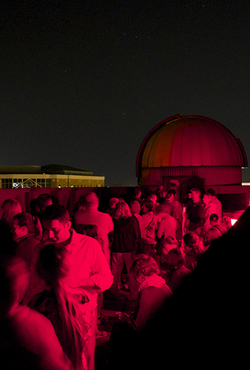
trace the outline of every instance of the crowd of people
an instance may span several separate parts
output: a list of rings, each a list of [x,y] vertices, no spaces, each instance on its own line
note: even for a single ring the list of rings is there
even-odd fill
[[[127,356],[128,351],[132,355],[135,341],[139,340],[141,331],[155,315],[170,296],[177,290],[183,279],[195,269],[200,258],[209,247],[211,242],[227,232],[228,226],[223,221],[221,204],[212,188],[205,192],[197,188],[190,189],[190,197],[184,205],[180,203],[176,189],[148,193],[143,195],[141,190],[138,186],[134,191],[134,196],[127,202],[122,198],[111,198],[106,212],[99,211],[99,199],[93,191],[77,202],[71,215],[63,205],[53,204],[52,198],[47,194],[42,194],[30,204],[30,212],[24,212],[16,199],[9,199],[3,202],[0,226],[1,259],[0,264],[1,293],[0,302],[0,351],[4,370],[17,368],[51,370],[57,369],[94,370],[94,360],[96,337],[105,336],[105,332],[98,331],[98,323],[108,319],[102,316],[103,292],[112,300],[119,300],[121,289],[124,284],[122,272],[126,272],[128,279],[129,300],[137,300],[137,305],[134,314],[120,313],[111,333],[107,365],[111,368],[117,368],[122,358]]]

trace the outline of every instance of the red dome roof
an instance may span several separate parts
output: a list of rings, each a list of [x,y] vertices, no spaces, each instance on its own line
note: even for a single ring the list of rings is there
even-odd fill
[[[217,121],[202,116],[190,115],[183,116],[177,115],[165,120],[156,125],[148,134],[143,141],[138,152],[136,168],[138,177],[141,168],[155,168],[171,166],[234,166],[247,167],[247,159],[243,145],[227,128]]]

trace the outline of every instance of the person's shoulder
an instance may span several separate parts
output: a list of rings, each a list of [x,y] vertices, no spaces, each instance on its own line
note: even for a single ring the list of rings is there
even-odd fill
[[[100,243],[95,239],[89,236],[77,233],[74,229],[71,229],[72,233],[72,243],[77,245],[79,249],[84,248],[95,248],[99,249],[100,245]]]
[[[21,241],[20,243],[26,244],[30,244],[36,246],[34,245],[39,245],[41,244],[40,240],[36,239],[34,236],[30,235],[28,236]]]
[[[38,312],[26,306],[20,306],[20,308],[17,313],[13,316],[13,320],[18,326],[21,332],[22,332],[22,328],[27,334],[28,331],[34,333],[34,335],[36,335],[38,330],[40,331],[47,330],[52,330],[52,325],[48,319],[45,316]]]
[[[105,212],[100,212],[99,210],[99,214],[102,219],[109,223],[112,223],[113,225],[113,220],[111,216],[111,215]]]

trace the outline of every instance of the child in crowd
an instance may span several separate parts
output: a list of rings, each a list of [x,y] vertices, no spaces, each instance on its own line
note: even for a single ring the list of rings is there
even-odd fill
[[[13,221],[13,231],[15,239],[18,243],[15,251],[15,255],[20,257],[24,259],[27,263],[30,269],[32,263],[33,255],[34,250],[41,240],[43,231],[40,221],[38,217],[34,216],[27,212],[23,212],[14,216]]]

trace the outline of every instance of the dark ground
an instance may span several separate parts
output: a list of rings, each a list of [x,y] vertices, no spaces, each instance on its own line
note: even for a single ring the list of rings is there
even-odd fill
[[[106,360],[109,340],[113,324],[118,321],[118,317],[116,313],[120,311],[123,312],[129,313],[133,313],[136,305],[136,301],[132,301],[128,300],[128,292],[124,290],[120,290],[121,297],[117,300],[111,300],[106,297],[104,292],[104,298],[103,307],[101,312],[103,316],[107,316],[110,320],[108,322],[98,325],[98,329],[101,331],[105,331],[109,334],[105,338],[97,339],[96,344],[96,349],[95,356],[96,360],[95,367],[96,370],[102,370],[106,369],[105,360]]]

